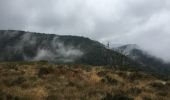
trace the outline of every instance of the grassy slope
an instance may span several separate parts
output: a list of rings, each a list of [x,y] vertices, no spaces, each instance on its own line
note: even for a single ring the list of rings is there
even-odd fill
[[[157,78],[151,75],[141,73],[126,71],[116,71],[106,68],[98,66],[73,65],[52,65],[45,62],[17,62],[13,63],[5,62],[0,62],[0,100],[7,100],[5,99],[12,100],[10,99],[17,100],[43,100],[41,99],[50,100],[107,100],[134,100],[132,99],[139,100],[169,100],[170,96],[170,81],[164,81]]]

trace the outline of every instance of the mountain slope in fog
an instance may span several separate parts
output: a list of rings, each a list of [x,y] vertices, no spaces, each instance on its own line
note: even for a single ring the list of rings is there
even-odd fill
[[[21,31],[8,30],[3,30],[1,31],[0,32],[0,61],[37,61],[44,60],[52,63],[63,64],[77,64],[98,65],[109,65],[109,66],[117,69],[126,70],[134,70],[147,72],[152,73],[156,73],[165,75],[169,76],[170,71],[169,66],[169,64],[165,64],[160,60],[154,57],[147,54],[134,46],[128,46],[130,45],[119,47],[118,50],[119,51],[108,49],[102,44],[96,41],[92,40],[88,38],[76,36],[71,36],[65,35],[65,36],[53,34],[49,34],[37,33]]]
[[[104,45],[96,41],[92,40],[88,38],[76,36],[64,36],[52,34],[46,34],[29,32],[22,31],[4,30],[0,32],[0,61],[34,61],[45,60],[50,62],[59,63],[68,63],[81,64],[100,65],[104,65],[108,64],[108,51],[109,53],[109,63],[113,65],[121,65],[121,61],[120,57],[124,56],[124,60],[127,66],[128,65],[135,66],[135,64],[132,60],[127,57],[122,55],[119,53],[112,50],[106,49]]]
[[[130,45],[125,45],[117,48],[118,51],[121,51],[121,53],[129,57],[142,65],[147,67],[151,70],[155,72],[164,74],[167,75],[165,74],[170,74],[170,63],[165,63],[163,60],[152,55],[151,55],[145,51],[141,49],[140,48],[140,47],[134,44],[128,44]]]

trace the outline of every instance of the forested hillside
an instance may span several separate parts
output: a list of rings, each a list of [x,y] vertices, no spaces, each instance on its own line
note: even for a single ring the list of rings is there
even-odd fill
[[[18,31],[9,30],[7,31],[0,31],[0,36],[1,34],[0,41],[0,60],[3,61],[33,61],[44,60],[55,63],[72,63],[79,64],[100,65],[107,65],[108,63],[113,65],[121,65],[123,59],[124,65],[132,65],[132,67],[135,63],[132,60],[127,57],[126,57],[119,53],[112,50],[107,49],[104,45],[96,41],[92,40],[88,38],[76,36],[64,36],[51,34],[31,33],[32,32]]]

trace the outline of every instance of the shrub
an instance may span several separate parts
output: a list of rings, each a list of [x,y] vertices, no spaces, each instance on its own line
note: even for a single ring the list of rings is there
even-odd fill
[[[47,96],[46,100],[59,100],[57,96],[55,95],[51,95]]]
[[[17,64],[11,62],[7,64],[6,63],[6,68],[9,69],[15,69],[15,68]]]
[[[135,82],[133,81],[141,79],[143,78],[143,75],[139,73],[133,72],[135,73],[130,73],[127,78],[129,78],[127,79],[131,82]]]
[[[1,94],[1,91],[0,93],[0,100],[27,100],[29,99],[20,98],[20,97],[8,94],[3,93],[5,94]]]
[[[169,94],[166,92],[158,92],[157,95],[163,96],[167,96]]]
[[[118,75],[123,78],[127,78],[127,74],[124,72],[117,72]]]
[[[133,88],[130,88],[127,92],[133,95],[137,95],[141,93],[142,91],[142,90],[136,87],[131,87]]]
[[[3,93],[0,89],[0,100],[4,100],[5,94],[6,93]]]
[[[19,85],[26,81],[27,80],[23,77],[19,77],[15,79],[9,79],[3,80],[4,84],[7,86],[12,86]]]
[[[113,85],[117,85],[118,81],[117,80],[110,77],[111,76],[106,76],[100,81],[104,82],[109,83]]]
[[[166,86],[170,88],[170,81],[166,83]]]
[[[107,95],[101,100],[134,100],[134,99],[122,94],[118,94],[114,95],[114,96],[109,93],[105,94]]]
[[[43,77],[49,74],[54,72],[54,69],[51,67],[45,68],[47,67],[43,67],[39,69],[38,76],[42,78]]]
[[[105,76],[107,72],[103,71],[99,72],[96,74],[101,77],[104,77]]]
[[[145,96],[144,95],[143,100],[152,100],[152,98],[147,96]]]
[[[163,83],[159,82],[152,82],[154,83],[150,83],[149,85],[154,88],[159,90],[166,89],[166,87]]]

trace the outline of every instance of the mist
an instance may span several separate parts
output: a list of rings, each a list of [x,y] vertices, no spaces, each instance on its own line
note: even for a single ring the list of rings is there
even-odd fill
[[[80,58],[84,55],[84,51],[80,50],[79,46],[75,46],[71,44],[67,45],[63,43],[63,41],[59,39],[61,37],[59,36],[52,36],[50,40],[49,36],[44,38],[47,38],[45,39],[42,38],[47,35],[43,34],[39,34],[27,32],[21,35],[19,31],[13,31],[15,32],[9,31],[5,31],[5,33],[1,35],[0,40],[2,37],[2,42],[3,40],[3,38],[9,38],[8,42],[9,41],[14,39],[11,39],[17,37],[16,40],[12,41],[15,44],[8,44],[8,46],[5,46],[5,49],[7,53],[9,60],[13,58],[14,58],[27,61],[39,61],[43,60],[51,62],[62,63],[74,63],[74,61]],[[3,57],[0,57],[1,60],[6,59],[8,58]]]
[[[169,55],[170,47],[170,28],[169,30],[170,22],[170,1],[168,0],[114,0],[49,0],[51,1],[43,0],[0,0],[0,29],[3,30],[13,29],[16,30],[23,30],[35,32],[49,33],[53,33],[63,35],[72,35],[85,36],[99,41],[105,44],[109,41],[112,44],[136,44],[140,46],[144,50],[157,57],[164,59],[164,61],[169,62],[170,60],[170,53]],[[55,51],[61,53],[63,57],[72,56],[72,57],[76,56],[75,52],[77,52],[81,55],[84,54],[80,51],[76,51],[74,47],[70,47],[71,50],[64,46],[59,44],[62,49]],[[45,49],[40,49],[39,53],[35,59],[43,58],[46,53],[48,55],[49,51]],[[30,41],[30,44],[34,44],[34,39]],[[44,55],[41,55],[43,51]],[[73,61],[68,59],[67,61]]]
[[[56,62],[57,60],[57,62],[68,63],[73,63],[75,60],[80,58],[84,54],[83,51],[82,51],[78,48],[71,45],[67,45],[67,46],[62,43],[63,42],[58,41],[58,36],[57,36],[55,37],[54,37],[50,44],[51,48],[52,49],[46,48],[39,48],[36,55],[32,60],[36,61],[43,60]]]

